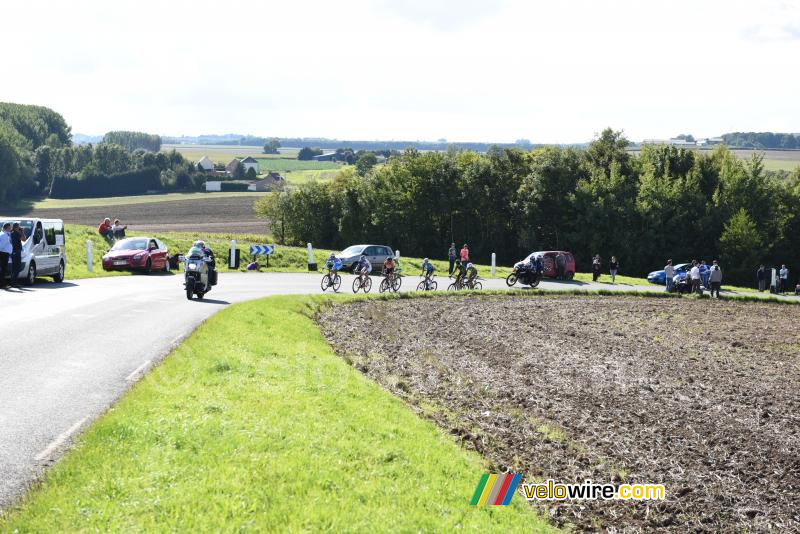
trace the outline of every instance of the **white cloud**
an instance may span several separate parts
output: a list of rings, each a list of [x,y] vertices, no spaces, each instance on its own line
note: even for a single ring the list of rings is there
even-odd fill
[[[634,139],[689,133],[711,136],[731,129],[798,131],[800,75],[795,68],[800,52],[800,11],[794,3],[730,1],[652,3],[627,0],[575,0],[571,2],[389,0],[332,2],[181,1],[49,2],[34,0],[1,5],[0,100],[47,105],[63,113],[75,132],[98,133],[123,128],[170,134],[223,133],[375,139],[380,138],[509,141],[522,137],[541,142],[572,142],[586,140],[606,126],[622,128]]]

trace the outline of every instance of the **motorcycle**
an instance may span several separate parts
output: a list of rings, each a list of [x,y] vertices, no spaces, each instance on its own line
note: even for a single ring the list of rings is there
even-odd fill
[[[199,300],[203,298],[205,294],[209,292],[214,284],[215,272],[212,272],[207,261],[202,258],[193,257],[187,258],[182,256],[178,259],[184,263],[184,268],[185,278],[184,283],[187,299],[191,300],[195,294]]]
[[[537,287],[542,278],[542,274],[540,270],[532,271],[522,262],[519,262],[514,265],[512,273],[506,278],[506,284],[510,287],[514,286],[518,281],[524,285],[528,285],[532,288]]]

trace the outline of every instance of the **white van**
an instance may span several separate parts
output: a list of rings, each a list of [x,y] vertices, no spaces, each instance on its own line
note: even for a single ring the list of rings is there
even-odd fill
[[[0,216],[0,229],[7,222],[12,224],[17,222],[24,231],[26,239],[23,243],[21,258],[21,270],[17,277],[24,280],[27,285],[33,284],[37,276],[51,276],[55,282],[63,282],[66,265],[66,253],[64,223],[59,219],[19,218]],[[10,274],[12,266],[10,259],[8,271]]]

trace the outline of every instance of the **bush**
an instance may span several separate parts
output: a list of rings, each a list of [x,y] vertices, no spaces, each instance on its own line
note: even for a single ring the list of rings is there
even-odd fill
[[[119,196],[142,194],[150,191],[163,189],[160,174],[158,167],[149,167],[138,170],[107,175],[90,175],[81,179],[58,177],[54,178],[51,194],[52,198],[75,198]]]
[[[223,181],[221,184],[221,191],[229,191],[233,192],[246,191],[248,190],[249,184],[245,183],[233,182],[227,182]]]

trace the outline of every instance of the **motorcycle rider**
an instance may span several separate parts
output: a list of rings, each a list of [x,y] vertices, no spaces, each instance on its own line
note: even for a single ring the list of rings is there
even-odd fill
[[[213,252],[210,248],[206,246],[205,242],[201,240],[197,240],[193,244],[192,250],[190,252],[189,257],[192,257],[192,251],[199,248],[203,260],[205,261],[208,268],[208,274],[209,284],[213,286],[217,284],[217,273],[215,267],[215,257]]]
[[[526,267],[532,274],[541,273],[543,269],[542,261],[540,257],[535,255],[530,257]]]

